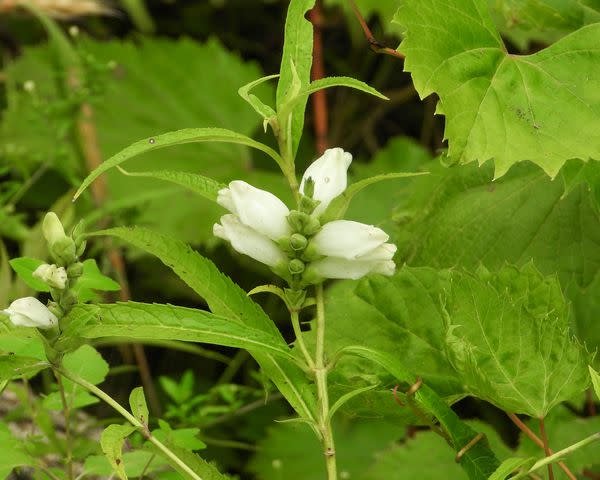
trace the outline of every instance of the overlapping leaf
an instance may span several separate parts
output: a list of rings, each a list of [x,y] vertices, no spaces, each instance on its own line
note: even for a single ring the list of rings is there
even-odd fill
[[[558,281],[554,278],[541,276],[530,264],[520,270],[506,265],[495,275],[483,270],[476,275],[453,272],[450,288],[444,293],[444,305],[448,321],[448,352],[450,360],[470,393],[494,404],[506,411],[526,414],[543,418],[555,405],[581,394],[589,384],[588,364],[592,358],[575,338],[570,330],[569,309],[563,298]]]
[[[438,112],[446,116],[446,136],[449,141],[448,158],[453,163],[484,162],[493,158],[496,178],[504,175],[513,164],[529,159],[540,166],[553,178],[569,158],[600,158],[600,47],[600,24],[594,24],[580,29],[540,52],[525,56],[509,55],[491,18],[486,0],[461,0],[449,2],[434,0],[408,0],[402,3],[396,19],[405,29],[405,38],[399,50],[406,55],[405,68],[412,73],[415,86],[422,98],[436,92],[439,97]]]

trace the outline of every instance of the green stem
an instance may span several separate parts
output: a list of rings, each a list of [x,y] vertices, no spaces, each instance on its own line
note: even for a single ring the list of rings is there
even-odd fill
[[[547,465],[549,465],[558,461],[562,458],[587,445],[600,440],[600,432],[597,432],[568,447],[542,459],[537,462],[526,472],[514,478],[522,478],[530,473],[542,468]]]
[[[335,447],[333,434],[329,412],[330,409],[329,402],[327,377],[328,375],[328,369],[326,365],[324,348],[325,338],[325,319],[324,304],[323,285],[319,283],[316,287],[316,305],[317,309],[316,326],[316,346],[315,365],[314,369],[317,389],[317,398],[319,406],[318,423],[318,427],[321,434],[321,439],[326,460],[327,476],[328,480],[337,480],[337,471]]]
[[[67,478],[70,480],[74,479],[73,472],[73,468],[72,441],[70,425],[70,407],[67,401],[63,383],[61,377],[58,372],[54,370],[55,377],[56,377],[60,395],[65,423],[66,456],[65,461]]]
[[[287,119],[275,132],[277,139],[282,162],[281,168],[290,186],[296,202],[299,202],[299,186],[295,171],[295,164],[291,136],[291,113]]]
[[[79,377],[63,370],[59,370],[59,373],[87,390],[109,405],[119,413],[134,426],[139,429],[146,439],[152,443],[194,480],[203,480],[193,470],[165,445],[152,435],[147,426],[140,421],[109,395],[94,385]]]
[[[296,342],[302,353],[303,354],[308,366],[311,370],[315,368],[315,364],[305,344],[302,334],[300,326],[299,317],[299,313],[296,311],[290,311],[291,321],[296,339]]]

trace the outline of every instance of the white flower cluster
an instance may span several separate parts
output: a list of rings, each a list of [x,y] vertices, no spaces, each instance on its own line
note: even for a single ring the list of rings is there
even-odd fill
[[[232,213],[222,216],[219,224],[215,224],[213,231],[216,236],[228,241],[236,251],[249,256],[271,267],[276,273],[302,274],[304,278],[316,282],[327,278],[346,279],[358,279],[369,273],[392,275],[396,269],[392,259],[396,251],[396,246],[387,242],[389,237],[384,231],[374,226],[348,220],[336,220],[321,224],[320,217],[326,210],[332,200],[344,192],[347,186],[347,170],[352,161],[352,155],[338,147],[328,150],[308,167],[302,178],[299,192],[311,199],[303,204],[313,205],[306,211],[298,210],[290,211],[282,201],[271,193],[254,187],[243,181],[232,181],[227,188],[219,191],[217,202]]]

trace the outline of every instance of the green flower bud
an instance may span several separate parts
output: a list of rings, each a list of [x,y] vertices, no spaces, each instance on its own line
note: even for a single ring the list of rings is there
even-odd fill
[[[292,275],[297,274],[301,274],[305,269],[305,263],[298,259],[292,259],[288,264],[288,269],[289,271]]]
[[[70,238],[66,236],[51,245],[50,248],[51,255],[56,259],[57,263],[61,263],[64,265],[69,265],[76,261],[77,257],[75,245],[74,241]]]
[[[72,264],[67,268],[67,274],[69,279],[75,279],[80,277],[83,273],[83,265],[81,262],[77,262]]]
[[[318,232],[321,227],[319,221],[315,218],[306,213],[295,210],[292,210],[288,216],[288,222],[294,231],[301,234],[305,236],[311,236]]]
[[[48,212],[45,217],[43,222],[42,229],[43,234],[50,248],[56,243],[66,237],[65,231],[61,222],[57,215],[53,212]]]
[[[87,241],[83,240],[84,236],[80,236],[75,239],[76,253],[77,257],[81,257],[85,251],[87,245]]]
[[[301,251],[305,249],[308,243],[308,240],[302,235],[298,233],[295,233],[290,236],[289,244],[292,250],[297,251]]]
[[[303,212],[308,214],[312,214],[315,209],[320,203],[319,201],[315,200],[312,199],[306,196],[302,196],[300,200],[299,206],[299,210]]]

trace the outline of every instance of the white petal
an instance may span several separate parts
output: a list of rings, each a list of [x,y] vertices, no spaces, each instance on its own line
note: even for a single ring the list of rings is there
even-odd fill
[[[395,254],[397,250],[396,245],[388,243],[384,243],[370,252],[359,257],[357,259],[362,261],[373,260],[383,261],[387,260],[391,260]]]
[[[290,235],[291,229],[287,220],[289,209],[279,198],[269,192],[254,187],[243,181],[234,181],[229,184],[228,194],[222,190],[219,194],[218,202],[239,217],[240,221],[247,226],[267,236],[273,240],[278,240],[283,237]]]
[[[3,312],[9,315],[12,323],[18,326],[36,327],[44,329],[48,329],[58,324],[58,319],[47,307],[34,297],[25,297],[16,300],[10,304],[8,308]]]
[[[220,220],[221,224],[215,224],[213,228],[214,235],[230,242],[233,248],[240,253],[247,255],[267,265],[273,267],[286,260],[286,255],[278,248],[277,244],[264,235],[241,223],[234,215],[229,214],[223,216]]]
[[[325,224],[310,242],[320,254],[328,256],[352,259],[368,254],[380,247],[389,239],[389,236],[382,230],[374,226],[352,221],[344,220],[337,220]]]
[[[312,163],[304,173],[300,187],[300,192],[304,194],[304,188],[306,180],[310,177],[314,182],[314,193],[313,198],[321,202],[315,210],[314,214],[318,216],[323,213],[331,201],[345,190],[347,185],[347,171],[352,161],[352,155],[340,148],[333,148],[325,151],[323,155]]]
[[[370,273],[378,273],[386,275],[392,275],[395,270],[395,265],[393,261],[363,261],[343,259],[341,258],[328,257],[312,263],[310,267],[312,271],[322,278],[341,279],[358,279]]]
[[[233,214],[237,214],[234,202],[229,188],[225,188],[218,191],[217,198],[217,203],[225,208]]]

